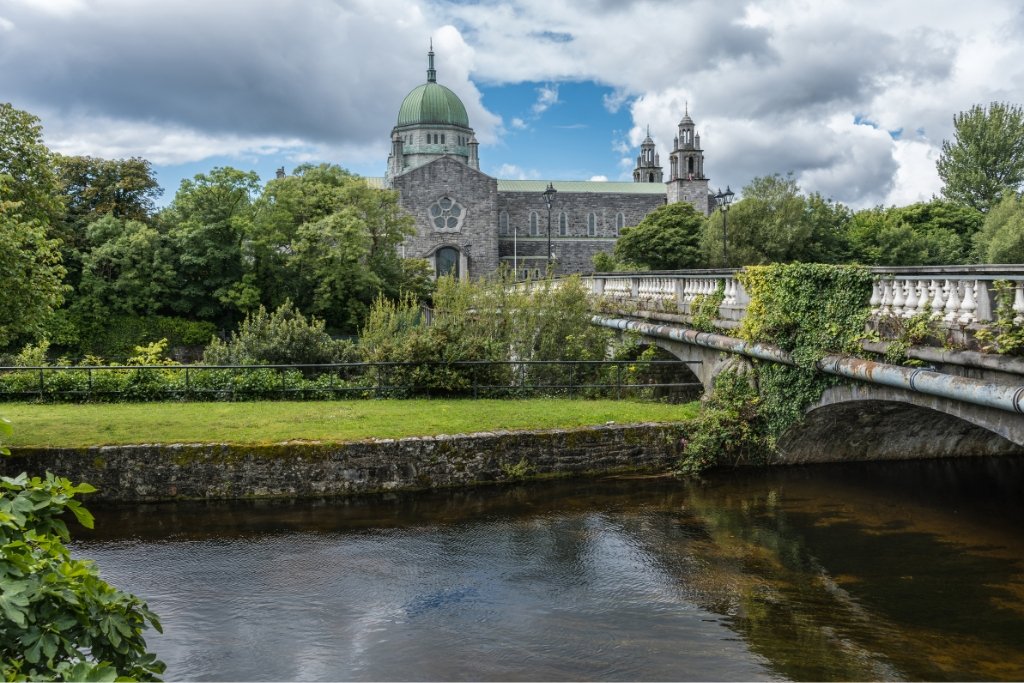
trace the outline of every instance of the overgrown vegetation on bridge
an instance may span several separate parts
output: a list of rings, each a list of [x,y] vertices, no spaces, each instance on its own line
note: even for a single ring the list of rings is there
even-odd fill
[[[816,363],[830,353],[857,353],[869,311],[863,304],[871,295],[872,276],[866,267],[795,263],[748,267],[738,275],[751,299],[743,323],[736,335],[748,341],[774,344],[792,354],[795,367],[753,360],[746,370],[728,370],[719,375],[713,393],[695,424],[695,431],[687,447],[683,470],[695,470],[718,463],[766,461],[774,455],[778,438],[801,419],[805,408],[819,399],[824,390],[842,380],[817,372]]]

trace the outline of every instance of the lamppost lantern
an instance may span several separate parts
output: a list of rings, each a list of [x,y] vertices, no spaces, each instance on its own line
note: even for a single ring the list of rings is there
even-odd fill
[[[547,222],[547,271],[550,276],[551,273],[551,266],[554,256],[552,251],[551,238],[551,212],[556,191],[550,181],[547,187],[543,194],[548,215]]]
[[[722,213],[723,219],[723,262],[724,266],[728,267],[728,255],[727,246],[728,242],[727,233],[727,212],[735,194],[727,184],[726,192],[722,192],[720,187],[714,198]]]

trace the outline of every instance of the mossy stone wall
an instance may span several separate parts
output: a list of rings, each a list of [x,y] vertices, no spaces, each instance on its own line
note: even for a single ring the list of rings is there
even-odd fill
[[[263,497],[313,497],[451,487],[557,476],[580,476],[628,471],[669,470],[680,457],[683,425],[642,424],[524,432],[502,432],[368,441],[340,444],[294,442],[264,446],[206,445],[189,444],[110,446],[79,449],[14,449],[10,458],[0,459],[0,473],[11,477],[25,470],[31,475],[42,475],[47,470],[76,482],[87,481],[99,489],[89,499],[120,502],[186,499],[221,499]]]

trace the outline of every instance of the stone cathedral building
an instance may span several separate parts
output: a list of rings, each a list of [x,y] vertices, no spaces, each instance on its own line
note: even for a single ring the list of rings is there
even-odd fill
[[[415,218],[416,233],[402,245],[403,256],[427,258],[438,274],[453,272],[460,277],[481,277],[495,272],[502,263],[515,270],[519,278],[543,275],[550,259],[557,273],[591,272],[594,254],[611,250],[622,228],[638,224],[652,210],[667,203],[688,201],[706,216],[713,207],[699,137],[688,111],[680,122],[666,181],[649,131],[638,156],[632,182],[499,180],[480,171],[478,144],[463,104],[454,92],[437,82],[433,49],[428,54],[427,80],[404,97],[393,132],[385,177],[367,179],[373,186],[397,190],[402,207]],[[555,190],[550,213],[550,239],[545,191],[550,185]]]

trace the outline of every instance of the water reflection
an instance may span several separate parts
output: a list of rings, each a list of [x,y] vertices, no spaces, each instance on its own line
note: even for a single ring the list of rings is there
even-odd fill
[[[1006,459],[809,467],[763,472],[722,472],[699,482],[641,478],[480,489],[439,495],[409,495],[330,501],[167,504],[97,509],[97,531],[77,542],[77,552],[97,559],[106,578],[147,598],[163,619],[166,633],[150,641],[169,665],[169,679],[248,680],[599,679],[603,680],[894,679],[1024,679],[1024,464]]]

